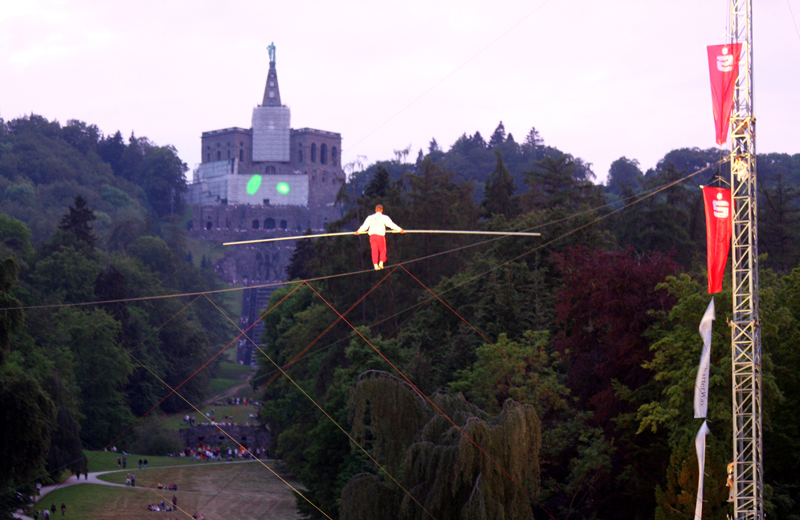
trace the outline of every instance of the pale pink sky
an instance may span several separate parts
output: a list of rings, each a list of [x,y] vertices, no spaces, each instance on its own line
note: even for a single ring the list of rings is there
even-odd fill
[[[599,180],[604,179],[611,162],[622,156],[638,159],[645,170],[673,148],[715,146],[705,45],[725,43],[729,4],[719,0],[631,0],[435,1],[374,2],[365,0],[272,2],[263,0],[220,1],[188,0],[117,2],[78,0],[0,0],[0,116],[8,120],[33,112],[64,123],[73,118],[97,125],[106,135],[119,129],[127,137],[132,130],[160,144],[173,144],[190,168],[198,164],[201,132],[233,126],[249,127],[252,108],[261,101],[268,65],[267,44],[275,42],[282,101],[292,108],[292,128],[310,127],[342,133],[344,163],[365,155],[367,163],[393,158],[393,151],[412,145],[412,157],[434,137],[446,150],[463,132],[490,135],[500,120],[519,142],[534,125],[547,143],[592,163]],[[755,85],[758,152],[800,153],[800,103],[797,92],[800,81],[800,0],[755,2]]]

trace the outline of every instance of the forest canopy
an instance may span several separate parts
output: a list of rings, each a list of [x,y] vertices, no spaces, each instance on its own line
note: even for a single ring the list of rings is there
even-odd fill
[[[263,313],[265,331],[252,385],[261,405],[259,413],[274,440],[269,454],[303,484],[298,510],[307,518],[380,519],[577,518],[690,518],[698,479],[693,440],[700,423],[691,415],[691,399],[701,346],[697,326],[710,298],[705,289],[705,226],[699,185],[713,185],[728,177],[723,150],[675,149],[646,171],[631,157],[613,162],[605,185],[598,184],[589,162],[547,144],[534,127],[519,141],[499,124],[492,134],[465,133],[446,151],[434,140],[411,161],[408,149],[394,159],[354,170],[339,195],[342,218],[328,225],[329,232],[354,231],[379,203],[402,228],[541,232],[542,236],[486,240],[462,236],[389,235],[387,269],[372,271],[368,239],[354,236],[298,242],[286,276],[296,281],[276,290]],[[85,467],[82,449],[133,445],[142,430],[127,428],[148,413],[178,413],[188,405],[166,387],[178,387],[188,402],[203,403],[216,367],[213,357],[237,336],[210,262],[191,259],[183,218],[187,168],[174,149],[134,135],[103,135],[96,126],[75,120],[62,124],[34,115],[0,123],[0,404],[11,428],[4,428],[0,491],[10,497],[33,482]],[[770,154],[758,156],[760,278],[764,385],[764,441],[768,514],[782,518],[800,517],[797,426],[785,409],[795,409],[800,399],[800,357],[795,346],[800,335],[800,236],[800,155]],[[731,449],[730,289],[715,296],[719,316],[714,324],[706,485],[706,516],[722,520],[729,512],[724,475]]]

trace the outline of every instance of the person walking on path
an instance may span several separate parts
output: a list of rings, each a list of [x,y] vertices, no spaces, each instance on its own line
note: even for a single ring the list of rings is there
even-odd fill
[[[61,507],[62,516],[64,516],[66,512],[66,507],[65,503],[62,502]]]
[[[387,227],[397,232],[404,233],[405,231],[394,223],[389,217],[383,214],[383,206],[379,204],[375,209],[375,213],[367,217],[364,223],[354,234],[359,235],[365,232],[369,234],[373,265],[375,270],[380,270],[384,268],[384,264],[387,260],[387,253],[385,235]]]

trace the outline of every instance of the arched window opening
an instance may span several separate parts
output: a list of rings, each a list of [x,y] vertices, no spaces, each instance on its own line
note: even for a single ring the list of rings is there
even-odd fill
[[[259,224],[260,224],[258,220],[253,220],[252,223],[252,229],[256,230],[259,229]]]
[[[211,153],[209,153],[211,152],[207,153],[207,159],[206,157],[207,162],[210,162],[211,160]]]
[[[299,164],[300,163],[302,163],[304,158],[303,157],[303,152],[302,145],[300,145],[300,147],[298,150],[297,156]]]
[[[313,143],[311,145],[311,153],[310,151],[311,156],[310,158],[312,163],[316,163],[316,145],[317,144]]]
[[[282,220],[281,219],[280,224],[281,229],[286,230],[288,226],[287,222],[286,220]]]
[[[231,157],[231,151],[229,150],[227,150],[227,159],[230,159]]]
[[[217,160],[221,160],[221,151],[218,150],[217,153]]]
[[[239,161],[242,162],[244,161],[244,151],[245,150],[241,149],[239,151]]]
[[[320,163],[323,164],[327,164],[327,146],[326,144],[322,144],[320,148]]]
[[[275,220],[271,218],[267,218],[264,222],[264,229],[275,229]]]
[[[331,164],[335,166],[338,166],[338,153],[337,146],[336,148],[335,146],[331,148]]]
[[[212,228],[212,222],[210,221],[209,220],[206,224],[206,230],[211,230]]]

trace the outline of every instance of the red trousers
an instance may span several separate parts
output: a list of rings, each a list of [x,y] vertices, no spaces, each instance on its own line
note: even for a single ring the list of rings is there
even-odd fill
[[[379,235],[370,235],[370,242],[372,254],[372,260],[373,264],[377,264],[380,262],[387,262],[387,253],[385,236]]]

